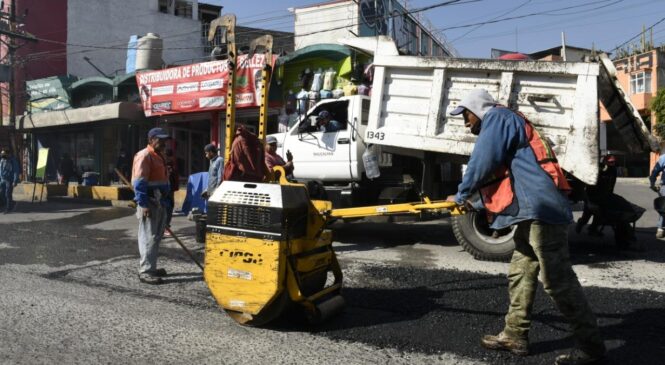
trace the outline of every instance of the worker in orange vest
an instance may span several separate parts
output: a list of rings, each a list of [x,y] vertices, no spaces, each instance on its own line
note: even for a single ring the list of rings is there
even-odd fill
[[[514,234],[515,248],[508,273],[510,304],[503,331],[496,335],[486,335],[480,340],[483,347],[496,350],[506,350],[521,356],[528,355],[528,340],[532,310],[540,272],[544,288],[570,323],[578,346],[568,353],[558,356],[555,364],[562,365],[598,363],[604,358],[605,348],[596,321],[569,259],[567,231],[572,219],[572,210],[566,195],[570,188],[550,146],[524,116],[498,104],[486,90],[476,89],[469,92],[450,114],[463,116],[465,125],[478,137],[456,196],[448,198],[460,204],[486,209],[492,215],[492,228],[497,229],[516,226]],[[479,192],[482,201],[470,203],[470,196]]]

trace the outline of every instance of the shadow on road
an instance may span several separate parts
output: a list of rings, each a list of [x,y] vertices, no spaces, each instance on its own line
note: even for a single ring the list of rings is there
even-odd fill
[[[365,343],[379,348],[394,348],[399,351],[418,352],[430,354],[449,352],[493,364],[535,364],[552,363],[554,358],[574,345],[569,335],[567,323],[554,306],[550,298],[539,288],[534,308],[531,336],[531,356],[519,358],[506,353],[486,350],[478,346],[481,335],[499,332],[503,326],[503,318],[508,306],[507,281],[504,277],[444,270],[391,267],[366,267],[359,281],[364,287],[345,288],[343,292],[347,305],[344,313],[317,327],[298,325],[282,320],[271,327],[279,331],[309,331],[336,340]],[[662,340],[665,333],[665,311],[661,308],[665,300],[665,294],[647,291],[620,290],[599,288],[586,288],[585,291],[598,317],[603,335],[607,342],[611,364],[661,364],[665,354],[665,345]]]

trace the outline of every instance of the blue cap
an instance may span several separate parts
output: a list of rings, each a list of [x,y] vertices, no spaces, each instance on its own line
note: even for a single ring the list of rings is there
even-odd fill
[[[148,133],[148,138],[154,138],[167,139],[172,138],[166,130],[162,128],[156,127],[157,128],[152,128]]]
[[[276,143],[278,142],[276,137],[274,136],[267,136],[266,139],[266,144],[271,144]]]
[[[462,106],[458,106],[458,107],[454,109],[454,110],[449,113],[451,115],[458,115],[462,113],[466,108]]]
[[[331,118],[331,114],[327,111],[326,110],[322,110],[318,115],[316,119],[318,120],[323,119],[329,119]]]

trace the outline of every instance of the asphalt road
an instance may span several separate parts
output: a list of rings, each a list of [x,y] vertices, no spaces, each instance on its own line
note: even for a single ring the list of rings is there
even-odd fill
[[[448,221],[391,224],[365,222],[335,225],[335,245],[344,273],[346,311],[328,322],[313,327],[280,319],[264,329],[238,326],[213,301],[198,269],[171,239],[165,240],[159,263],[170,272],[164,285],[151,287],[137,281],[136,220],[129,209],[57,203],[33,204],[19,202],[16,213],[0,217],[0,363],[16,364],[63,363],[111,363],[294,364],[551,364],[557,355],[573,345],[564,320],[542,289],[536,299],[531,337],[531,355],[523,358],[482,349],[477,343],[483,334],[500,332],[507,305],[507,264],[475,261],[455,243]],[[609,352],[610,364],[665,364],[665,242],[654,239],[656,215],[650,210],[638,223],[638,239],[646,245],[646,252],[620,251],[613,246],[609,229],[601,239],[571,233],[571,247],[576,270],[599,321]],[[654,196],[640,180],[620,180],[617,191],[632,201],[648,209]],[[201,260],[203,247],[193,241],[194,227],[184,217],[175,217],[174,228]]]

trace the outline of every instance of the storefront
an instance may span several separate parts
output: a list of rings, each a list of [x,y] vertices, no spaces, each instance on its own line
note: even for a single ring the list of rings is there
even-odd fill
[[[107,184],[114,180],[113,170],[116,166],[121,150],[130,156],[145,145],[145,136],[152,125],[143,115],[140,105],[126,101],[97,106],[24,115],[19,121],[18,129],[24,133],[24,143],[30,151],[32,166],[35,162],[36,151],[41,148],[49,148],[49,156],[45,177],[47,181],[57,181],[57,173],[61,160],[67,156],[73,160],[77,177],[86,172],[98,172],[102,184]],[[26,176],[34,176],[34,171],[30,171]]]

